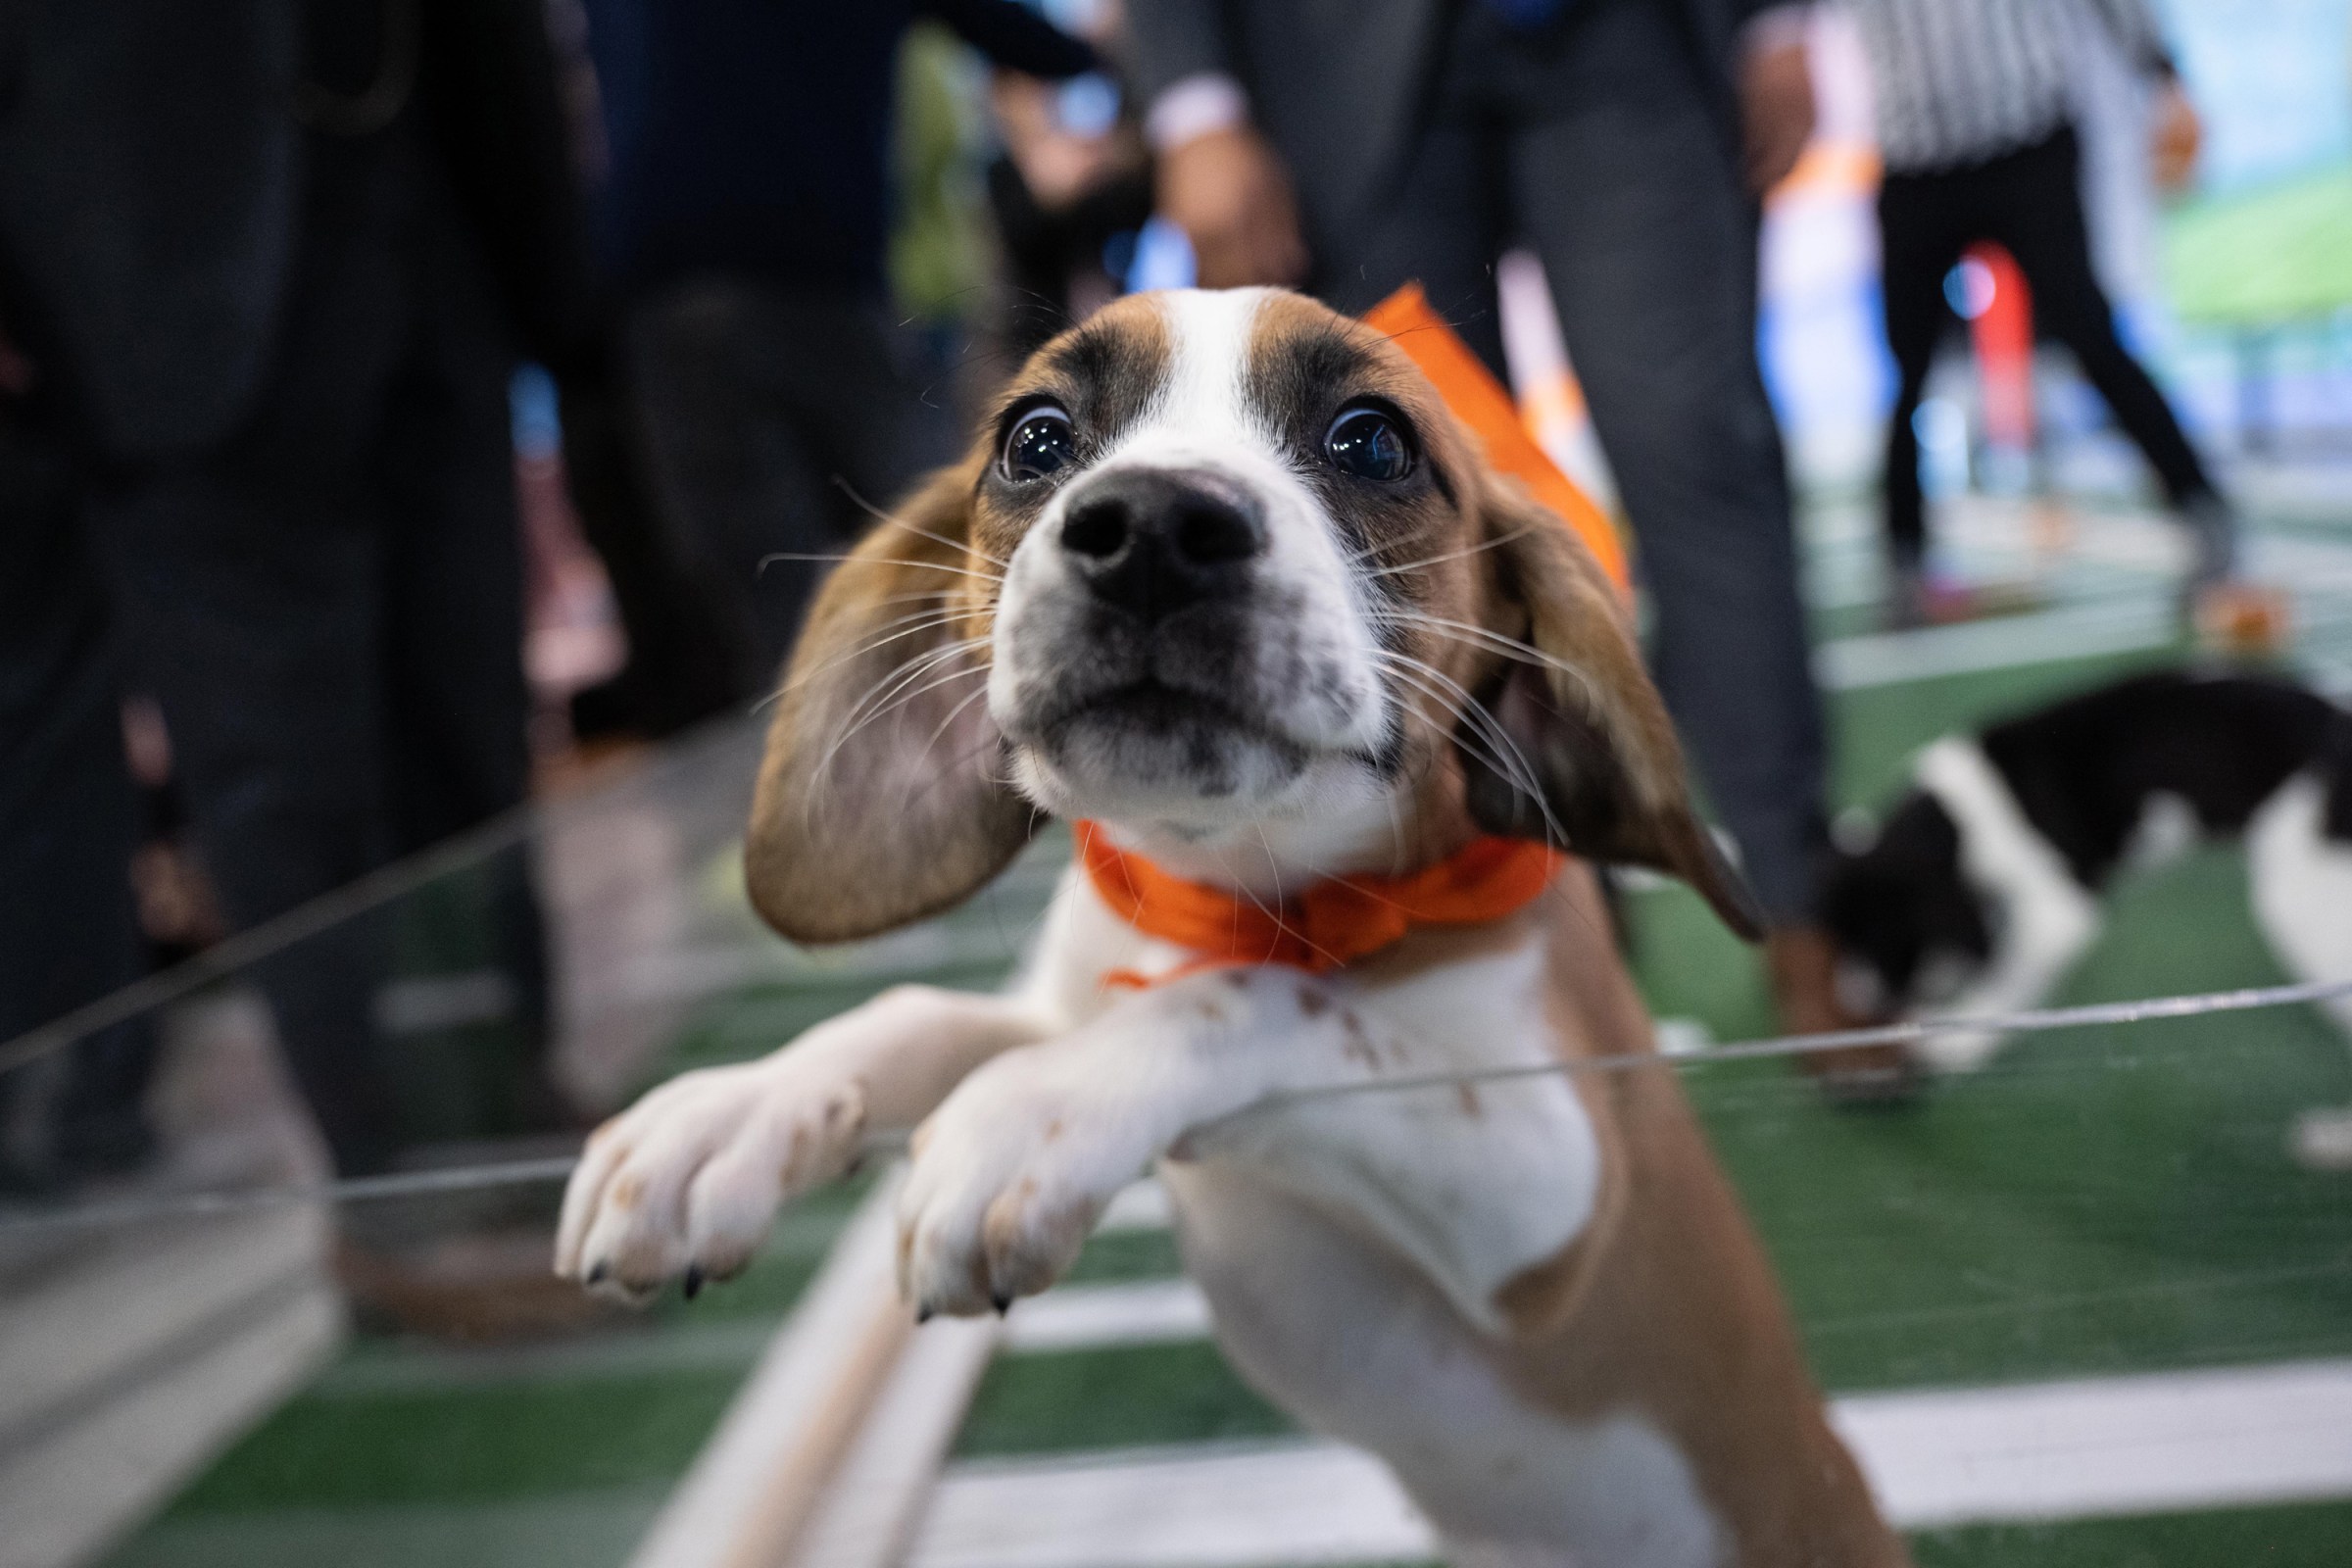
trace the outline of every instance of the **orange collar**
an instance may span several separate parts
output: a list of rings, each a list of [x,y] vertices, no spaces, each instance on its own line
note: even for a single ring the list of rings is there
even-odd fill
[[[1081,859],[1094,887],[1113,912],[1140,931],[1202,956],[1176,973],[1208,966],[1280,964],[1321,974],[1393,945],[1416,926],[1486,923],[1514,913],[1542,894],[1564,856],[1539,843],[1484,836],[1420,871],[1398,877],[1360,876],[1315,882],[1273,910],[1245,896],[1176,877],[1141,856],[1120,850],[1089,820],[1074,824]],[[1106,977],[1106,985],[1140,987],[1153,983],[1133,971],[1120,970]]]

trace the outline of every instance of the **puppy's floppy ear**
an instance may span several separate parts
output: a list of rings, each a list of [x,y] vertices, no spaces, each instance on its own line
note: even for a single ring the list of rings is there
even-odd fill
[[[1455,739],[1466,769],[1471,815],[1488,832],[1547,842],[1594,860],[1644,865],[1666,871],[1699,891],[1731,929],[1751,940],[1761,936],[1764,920],[1752,895],[1694,811],[1676,732],[1642,663],[1621,597],[1569,527],[1508,480],[1487,474],[1485,512],[1494,630],[1534,646],[1540,658],[1502,656],[1474,693],[1500,736],[1471,715],[1458,722]]]
[[[993,567],[966,544],[978,469],[971,461],[934,475],[891,519],[880,523],[823,585],[801,636],[766,741],[745,857],[749,896],[763,917],[787,938],[812,944],[876,935],[955,906],[1003,869],[1032,836],[1032,808],[1000,782],[1002,744],[985,704]]]

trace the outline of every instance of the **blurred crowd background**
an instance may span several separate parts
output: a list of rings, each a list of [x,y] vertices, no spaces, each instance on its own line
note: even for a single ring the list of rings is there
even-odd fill
[[[1794,516],[1822,497],[1884,496],[1882,621],[1904,629],[1999,609],[1938,557],[1936,508],[1959,493],[2155,497],[2183,530],[2180,616],[2208,643],[2260,650],[2281,612],[2238,559],[2231,477],[2267,461],[2352,462],[2352,36],[2343,0],[56,0],[0,11],[0,1192],[52,1202],[135,1176],[151,1156],[152,1023],[81,1009],[383,868],[622,768],[697,724],[742,712],[770,687],[823,565],[923,470],[956,454],[1022,355],[1122,291],[1195,283],[1297,285],[1355,311],[1413,279],[1515,392],[1541,444],[1618,514],[1635,549],[1660,678],[1776,924],[1770,964],[1789,1028],[1839,1023],[1809,904],[1828,746],[1808,665]],[[594,1113],[547,1070],[550,979],[532,850],[516,840],[424,921],[334,920],[257,971],[282,1052],[340,1173],[383,1172],[435,1122],[565,1148]],[[384,1040],[451,1019],[496,1018],[506,1045],[451,1112],[387,1064]],[[470,955],[462,988],[384,985],[392,948],[427,939]],[[402,1235],[347,1235],[346,1277],[405,1302]]]

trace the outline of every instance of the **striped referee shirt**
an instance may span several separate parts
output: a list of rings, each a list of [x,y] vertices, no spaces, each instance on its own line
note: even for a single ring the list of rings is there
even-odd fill
[[[1882,158],[1889,172],[1920,172],[1978,164],[2043,139],[2068,119],[2077,5],[2087,5],[2139,69],[2169,76],[2173,68],[2145,0],[1845,0],[1857,23],[1873,72]]]

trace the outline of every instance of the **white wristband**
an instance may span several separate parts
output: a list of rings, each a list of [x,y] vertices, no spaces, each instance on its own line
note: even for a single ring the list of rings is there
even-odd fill
[[[1181,78],[1156,96],[1144,122],[1147,139],[1155,151],[1167,152],[1201,136],[1246,124],[1249,118],[1248,98],[1238,80],[1222,72],[1201,72]]]

